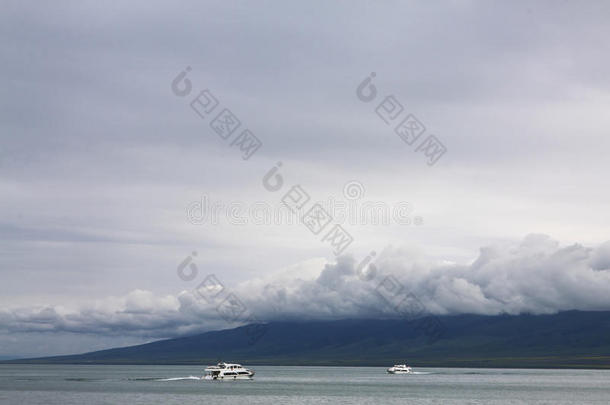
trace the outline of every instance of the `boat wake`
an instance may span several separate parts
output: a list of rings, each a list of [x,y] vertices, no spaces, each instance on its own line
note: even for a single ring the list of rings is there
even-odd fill
[[[201,380],[201,377],[193,376],[190,376],[186,377],[177,377],[171,378],[157,379],[154,381],[171,381],[190,380]]]
[[[424,375],[433,374],[432,372],[427,372],[413,371],[412,374]]]

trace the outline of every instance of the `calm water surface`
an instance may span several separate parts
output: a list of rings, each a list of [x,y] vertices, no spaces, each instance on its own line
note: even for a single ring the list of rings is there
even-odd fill
[[[206,381],[195,379],[201,376],[204,367],[188,366],[115,366],[93,365],[0,365],[0,404],[11,404],[237,404],[375,404],[386,403],[421,404],[610,404],[610,371],[574,370],[466,369],[414,368],[418,373],[413,375],[387,375],[384,368],[350,367],[283,367],[251,366],[257,372],[253,381]]]

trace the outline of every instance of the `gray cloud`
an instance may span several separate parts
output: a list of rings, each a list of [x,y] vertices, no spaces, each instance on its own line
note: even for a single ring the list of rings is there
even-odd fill
[[[341,257],[337,262],[327,264],[316,273],[299,271],[245,281],[232,290],[258,319],[269,321],[284,319],[327,319],[389,317],[401,316],[376,291],[381,281],[388,275],[396,277],[404,287],[418,297],[430,313],[439,314],[475,313],[482,314],[554,313],[565,310],[610,310],[610,267],[608,263],[608,242],[593,249],[579,245],[564,246],[544,235],[529,235],[521,243],[481,248],[479,256],[470,264],[440,263],[416,256],[410,249],[387,248],[374,263],[379,273],[374,279],[366,281],[359,278],[354,257]],[[217,303],[208,303],[191,291],[184,291],[177,295],[157,296],[148,291],[136,290],[122,297],[111,297],[70,310],[61,306],[48,306],[36,308],[18,308],[0,311],[0,328],[6,333],[62,333],[145,339],[170,337],[236,326],[242,322],[229,323],[215,310]]]
[[[315,276],[267,280],[271,271],[314,258],[334,259],[328,248],[301,226],[193,226],[184,218],[187,205],[205,194],[216,200],[278,203],[280,196],[261,189],[261,177],[280,159],[287,185],[302,184],[315,200],[341,194],[343,183],[355,179],[364,184],[369,200],[410,202],[425,220],[424,227],[349,227],[355,239],[350,253],[358,258],[389,243],[422,247],[420,253],[389,248],[376,259],[379,270],[395,275],[437,313],[542,310],[606,307],[598,292],[610,260],[606,242],[610,228],[608,175],[610,67],[610,3],[605,1],[471,2],[297,2],[269,1],[250,3],[186,1],[179,4],[153,1],[107,5],[92,1],[52,3],[7,1],[0,12],[0,195],[0,301],[3,323],[30,348],[39,347],[26,334],[82,335],[91,331],[121,344],[120,330],[132,341],[223,326],[214,312],[191,299],[173,269],[189,252],[198,251],[198,267],[222,276],[227,285],[252,285],[252,289],[236,288],[248,305],[270,319],[287,316],[329,317],[390,314],[371,292],[375,286],[356,280],[350,258],[317,270]],[[170,81],[189,64],[195,89],[210,88],[265,144],[248,163],[241,160],[170,89]],[[357,83],[374,70],[380,97],[392,94],[450,149],[436,167],[430,168],[375,115],[375,103],[364,104],[355,97]],[[552,235],[568,245],[579,242],[597,249],[552,247],[552,242],[529,238],[514,257],[498,243],[513,243],[531,230]],[[477,247],[493,242],[473,264],[465,264]],[[151,301],[149,309],[134,312],[128,301]],[[107,303],[99,307],[81,307],[93,297]],[[92,348],[103,344],[87,335]],[[541,258],[526,255],[534,246]],[[65,303],[64,309],[46,304]]]
[[[440,314],[473,313],[484,314],[552,313],[565,310],[610,310],[610,300],[607,293],[610,284],[610,267],[608,263],[608,242],[592,249],[577,244],[563,247],[546,235],[528,235],[519,245],[509,244],[481,248],[479,256],[470,265],[445,263],[420,258],[410,250],[387,248],[374,263],[380,273],[373,281],[361,281],[357,275],[354,261],[346,258],[335,264],[327,265],[313,282],[296,281],[289,285],[271,283],[264,285],[266,301],[251,303],[263,314],[271,312],[277,316],[312,317],[335,317],[388,316],[397,315],[373,292],[385,275],[394,275],[408,291],[414,292],[431,313]],[[246,287],[244,293],[252,288]]]

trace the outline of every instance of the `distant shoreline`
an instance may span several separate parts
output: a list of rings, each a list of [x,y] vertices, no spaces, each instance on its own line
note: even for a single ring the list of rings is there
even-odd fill
[[[610,367],[534,367],[486,367],[482,366],[478,367],[470,366],[414,366],[414,370],[421,369],[471,369],[521,370],[580,370],[603,371],[610,371]],[[119,364],[115,363],[33,363],[11,362],[0,361],[0,367],[4,366],[19,365],[44,366],[186,366],[195,366],[204,367],[210,364],[173,364],[143,363],[133,364],[123,363]],[[290,365],[246,363],[249,367],[259,367],[263,366],[270,367],[309,367],[332,368],[388,368],[387,364],[383,366],[366,366],[368,365],[354,366],[324,365]]]
[[[610,370],[610,364],[589,364],[567,365],[531,364],[516,363],[513,365],[502,365],[495,363],[481,364],[484,359],[480,359],[481,363],[476,362],[468,363],[441,363],[419,362],[408,362],[414,368],[454,368],[483,369],[544,369],[551,370],[555,369],[559,370],[563,369],[584,370]],[[216,363],[216,359],[206,362],[131,362],[127,361],[123,362],[118,362],[66,361],[49,361],[33,359],[0,360],[0,365],[98,365],[121,366],[204,366]],[[373,368],[388,367],[392,365],[390,361],[382,364],[344,363],[293,363],[252,361],[237,359],[236,361],[252,366],[311,367],[369,367]],[[572,360],[563,358],[562,361]]]

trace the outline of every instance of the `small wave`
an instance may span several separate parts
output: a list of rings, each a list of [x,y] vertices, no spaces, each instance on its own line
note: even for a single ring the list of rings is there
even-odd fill
[[[413,374],[424,375],[433,374],[435,373],[429,372],[425,372],[415,371],[411,373]]]

